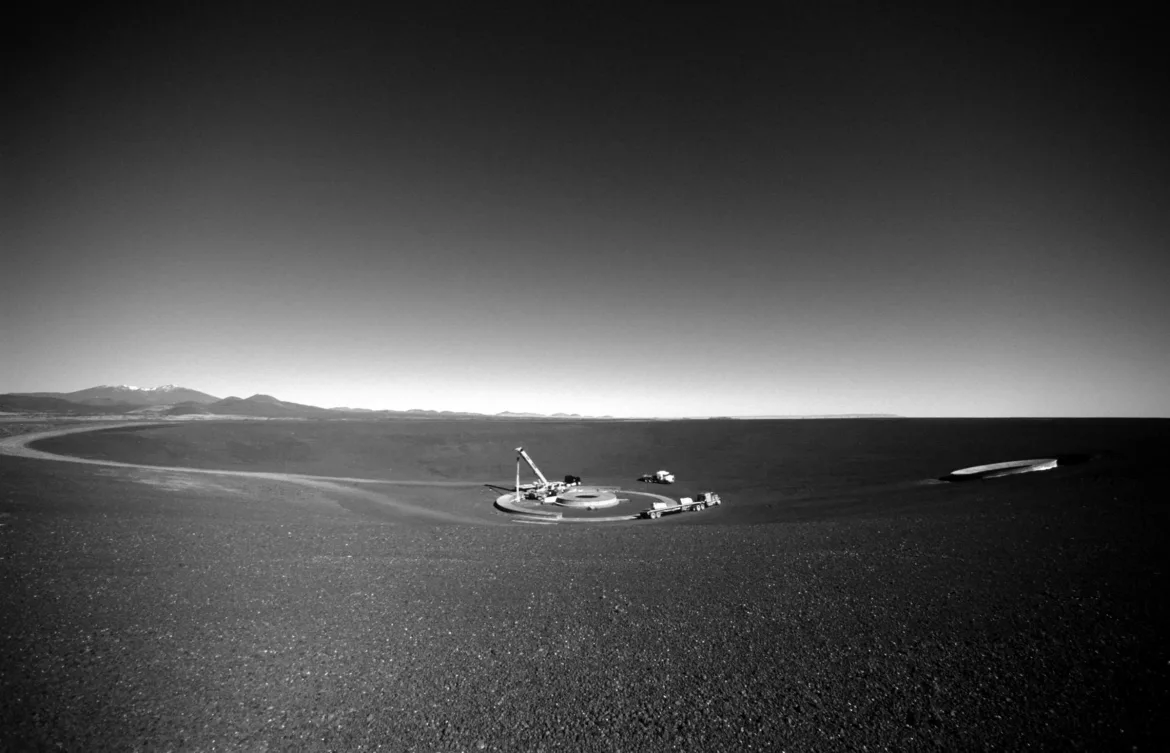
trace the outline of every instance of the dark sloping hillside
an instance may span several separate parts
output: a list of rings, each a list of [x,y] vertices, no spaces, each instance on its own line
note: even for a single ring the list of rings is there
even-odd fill
[[[42,392],[20,393],[24,396],[58,398],[77,404],[92,405],[127,405],[135,407],[176,404],[181,402],[208,403],[218,400],[215,396],[195,390],[174,385],[166,385],[154,388],[140,388],[123,385],[102,385],[67,393],[55,392]]]
[[[61,395],[66,399],[80,403],[103,402],[110,401],[142,406],[149,405],[165,405],[183,402],[211,403],[218,399],[214,396],[191,389],[172,385],[168,385],[151,389],[138,389],[125,386],[108,386],[104,385]]]
[[[183,402],[163,411],[163,415],[175,415],[210,414],[212,411],[202,404],[191,402]]]
[[[119,414],[124,413],[137,406],[122,404],[86,405],[55,397],[51,397],[15,394],[0,395],[0,411],[13,412],[40,412],[79,415],[112,414]]]
[[[93,407],[109,407],[128,408],[151,407],[135,402],[121,400],[111,397],[95,397],[80,401],[70,400],[71,403]]]
[[[207,411],[215,414],[274,418],[323,417],[335,415],[334,411],[318,407],[282,401],[269,395],[259,394],[246,398],[229,397],[206,405]]]

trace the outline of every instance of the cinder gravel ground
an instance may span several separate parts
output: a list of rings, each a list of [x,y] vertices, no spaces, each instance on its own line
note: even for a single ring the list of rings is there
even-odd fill
[[[1165,538],[1168,510],[1156,472],[1132,451],[1124,457],[984,483],[909,485],[790,511],[779,502],[736,512],[734,500],[701,514],[602,526],[521,526],[490,510],[491,493],[425,489],[428,503],[482,511],[482,525],[421,519],[346,498],[345,492],[250,478],[182,477],[0,456],[0,725],[3,750],[601,750],[1158,750],[1166,740],[1170,674]]]

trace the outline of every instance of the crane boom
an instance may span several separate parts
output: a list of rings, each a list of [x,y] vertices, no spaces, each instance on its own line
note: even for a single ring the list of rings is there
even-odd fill
[[[522,447],[518,447],[516,450],[532,469],[543,485],[548,486],[550,483],[539,469],[531,458]]]

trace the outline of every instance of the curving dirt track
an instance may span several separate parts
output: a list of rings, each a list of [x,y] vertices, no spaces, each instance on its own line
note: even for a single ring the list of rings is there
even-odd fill
[[[31,443],[46,439],[85,432],[132,427],[163,426],[171,422],[137,422],[102,423],[48,430],[12,436],[0,439],[0,454],[22,458],[82,464],[153,472],[207,475],[291,483],[334,494],[339,494],[372,500],[405,514],[442,521],[480,524],[491,521],[482,516],[456,515],[446,511],[430,509],[384,495],[349,487],[344,484],[422,487],[470,488],[482,487],[485,482],[418,480],[394,480],[252,471],[225,470],[139,464],[50,453],[29,447]]]

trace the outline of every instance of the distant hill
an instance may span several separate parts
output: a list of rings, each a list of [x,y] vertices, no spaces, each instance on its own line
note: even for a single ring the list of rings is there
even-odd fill
[[[166,410],[162,411],[163,415],[170,415],[174,416],[183,415],[203,415],[212,413],[205,404],[193,402],[183,402],[175,405]]]
[[[207,404],[220,400],[216,397],[196,390],[174,385],[165,385],[153,388],[142,388],[126,385],[103,385],[67,393],[40,392],[36,393],[23,393],[29,396],[58,398],[85,405],[105,406],[126,405],[139,407],[158,405],[169,405],[186,402]]]
[[[773,415],[743,416],[711,417],[716,419],[731,420],[748,420],[813,419],[868,419],[901,418],[902,416],[895,414],[814,414],[802,415]]]
[[[9,412],[29,412],[77,415],[90,415],[123,414],[139,406],[124,404],[87,405],[55,397],[19,394],[2,394],[0,398],[0,411]]]
[[[319,407],[282,401],[270,395],[258,394],[247,398],[229,397],[204,405],[206,412],[214,414],[273,418],[322,417],[336,416],[338,412]]]
[[[415,408],[404,411],[388,410],[377,411],[378,415],[393,416],[398,416],[416,418],[479,418],[490,417],[485,414],[475,413],[463,411],[457,411],[420,409]]]
[[[557,414],[554,416],[550,416],[546,414],[542,414],[529,412],[520,412],[504,411],[495,414],[496,417],[505,418],[558,418],[567,417],[566,414]],[[576,418],[581,416],[572,416]]]
[[[267,394],[257,394],[247,398],[231,396],[220,399],[207,393],[175,385],[144,388],[127,385],[102,385],[68,393],[52,392],[15,393],[1,396],[11,400],[0,410],[45,412],[75,414],[147,414],[163,416],[202,415],[222,415],[265,418],[350,418],[487,419],[540,419],[583,420],[597,417],[560,413],[551,415],[527,412],[504,412],[493,414],[459,411],[422,409],[398,410],[377,410],[349,407],[327,408],[289,402]]]

